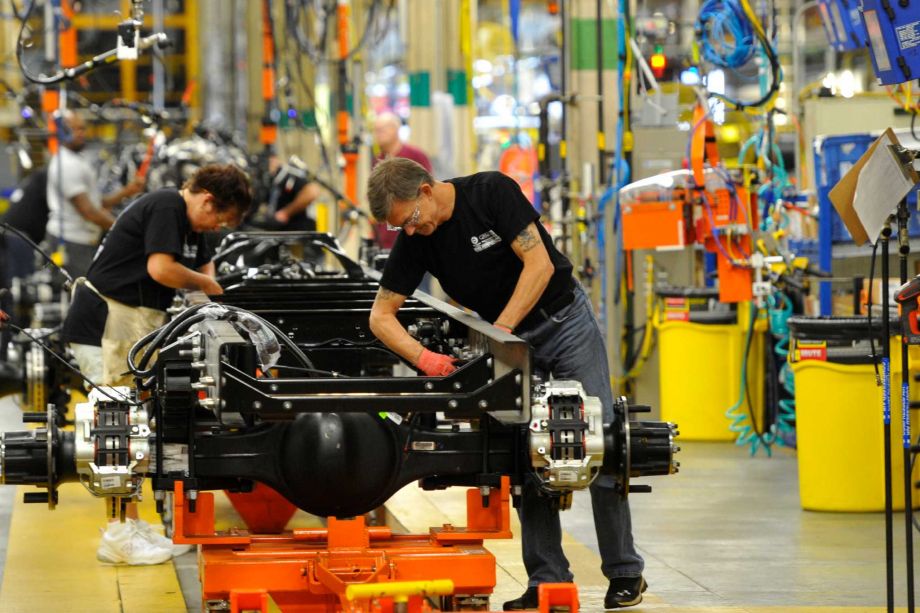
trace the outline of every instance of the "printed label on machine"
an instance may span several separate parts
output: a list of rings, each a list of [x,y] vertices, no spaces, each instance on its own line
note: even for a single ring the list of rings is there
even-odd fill
[[[814,360],[823,361],[827,361],[827,341],[798,341],[796,345],[795,357],[797,361]]]
[[[666,321],[689,321],[690,317],[690,306],[687,298],[675,297],[668,297],[664,299],[664,317]]]
[[[119,477],[115,476],[104,476],[100,478],[100,487],[104,490],[109,489],[113,489],[119,487],[120,483]]]
[[[896,33],[899,45],[902,50],[907,50],[916,47],[920,44],[920,21],[915,21],[915,22],[903,25],[896,28]]]

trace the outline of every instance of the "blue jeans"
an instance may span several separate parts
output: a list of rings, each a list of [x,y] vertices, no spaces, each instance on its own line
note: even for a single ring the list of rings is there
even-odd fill
[[[555,379],[569,379],[581,382],[587,394],[598,397],[602,403],[604,423],[614,421],[613,398],[603,337],[585,290],[578,284],[574,301],[533,329],[517,334],[529,342],[534,350],[534,373],[546,380],[549,374]],[[535,481],[525,482],[522,500],[518,513],[522,528],[523,559],[528,575],[528,586],[549,582],[571,582],[573,578],[568,561],[562,549],[562,532],[558,510],[553,509],[550,498],[539,494]],[[600,569],[608,579],[620,577],[638,577],[643,571],[644,561],[635,549],[631,528],[631,517],[628,501],[617,492],[615,478],[601,474],[590,487],[595,527],[602,564]]]

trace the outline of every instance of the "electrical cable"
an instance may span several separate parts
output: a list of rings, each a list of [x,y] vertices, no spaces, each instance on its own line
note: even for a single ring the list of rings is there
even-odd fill
[[[30,247],[56,268],[66,280],[67,285],[65,290],[73,285],[74,280],[70,274],[63,267],[59,265],[39,246],[35,243],[23,232],[5,222],[0,222],[0,229],[11,232],[28,243]]]
[[[151,376],[155,369],[155,363],[149,368],[145,368],[153,354],[167,343],[186,331],[194,324],[212,316],[208,314],[199,314],[198,311],[208,306],[214,306],[213,303],[204,303],[189,308],[178,315],[168,324],[148,334],[134,344],[128,354],[128,370],[138,378],[143,378]],[[273,324],[251,311],[230,305],[218,305],[231,313],[241,313],[256,318],[274,334],[279,343],[286,345],[304,367],[309,370],[317,370],[312,362],[290,338]],[[135,362],[136,355],[145,347],[147,348],[139,362]],[[228,317],[228,321],[234,321]]]
[[[15,0],[10,0],[10,4],[12,13],[16,20],[23,20],[23,14],[21,14],[17,8]]]
[[[39,338],[34,336],[21,327],[4,320],[1,327],[8,327],[24,335],[78,376],[87,384],[111,400],[122,403],[126,403],[132,406],[142,406],[143,402],[134,401],[125,396],[116,397],[110,394],[108,390],[94,382],[83,374],[78,368],[74,366],[66,359],[51,348],[44,344]]]
[[[307,37],[300,27],[301,15],[301,7],[292,3],[288,3],[287,20],[288,28],[299,48],[315,63],[335,63],[350,60],[360,52],[367,43],[370,31],[376,29],[375,22],[376,14],[382,4],[382,0],[373,0],[366,13],[365,24],[362,34],[355,46],[342,57],[330,58],[319,50],[325,48],[326,39],[329,30],[328,23],[335,14],[335,2],[330,2],[324,7],[323,16],[319,21],[323,24],[316,45]],[[390,0],[387,15],[389,17],[396,0]],[[379,31],[384,33],[390,28],[382,26]],[[378,33],[378,39],[382,35]]]
[[[750,265],[744,262],[739,262],[728,253],[720,240],[719,240],[721,233],[715,222],[712,209],[709,200],[708,194],[705,189],[699,191],[705,209],[716,247],[721,254],[733,267],[740,268],[750,268]]]
[[[16,57],[18,65],[24,77],[31,82],[46,86],[58,84],[78,77],[102,65],[111,64],[119,61],[118,48],[104,52],[92,58],[73,67],[62,68],[58,67],[53,75],[49,76],[42,74],[36,75],[27,68],[23,61],[22,53],[24,48],[23,37],[36,2],[32,0],[21,22],[16,42]],[[155,46],[168,44],[168,39],[164,33],[156,33],[138,40],[136,46],[137,50],[146,49]]]
[[[641,328],[641,337],[638,344],[639,350],[634,353],[634,358],[632,362],[624,366],[624,379],[629,380],[636,379],[641,373],[650,356],[655,343],[655,332],[660,315],[661,301],[655,299],[654,290],[654,261],[651,255],[646,255],[646,323]],[[632,346],[632,339],[626,341]],[[633,330],[634,334],[639,330]]]
[[[744,102],[720,93],[709,92],[708,95],[721,99],[736,109],[754,113],[760,109],[769,110],[774,105],[779,93],[779,87],[782,80],[782,71],[775,50],[767,37],[762,25],[747,0],[706,0],[700,7],[695,29],[703,51],[703,58],[708,62],[725,69],[736,69],[742,67],[753,59],[755,51],[754,40],[756,38],[769,64],[771,75],[770,86],[760,98],[752,102]],[[719,41],[717,45],[712,41]]]
[[[877,239],[873,244],[870,260],[870,266],[869,283],[867,295],[867,323],[870,346],[871,358],[874,368],[876,380],[876,386],[882,387],[882,380],[879,371],[879,360],[876,351],[874,335],[872,329],[872,309],[873,303],[872,296],[876,263],[876,255],[879,242]],[[888,308],[886,303],[883,308]]]
[[[36,4],[38,0],[29,0],[29,4],[25,9],[20,21],[20,27],[16,42],[16,57],[18,65],[23,75],[30,81],[37,83],[43,83],[30,74],[23,63],[22,56],[22,49],[24,48],[23,39],[23,35]]]
[[[724,68],[738,68],[748,63],[753,56],[755,39],[754,30],[739,3],[721,0],[707,0],[700,5],[696,25],[697,35],[703,51],[703,57],[712,64]],[[713,43],[718,40],[718,45]]]

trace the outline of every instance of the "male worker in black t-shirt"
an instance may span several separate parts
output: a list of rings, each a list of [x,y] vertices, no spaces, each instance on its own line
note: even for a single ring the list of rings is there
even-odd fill
[[[309,180],[295,169],[287,165],[282,165],[277,155],[270,155],[269,160],[269,169],[272,179],[268,195],[268,207],[274,221],[278,225],[272,226],[270,230],[293,231],[316,231],[316,221],[307,215],[307,209],[316,199],[320,193],[320,186],[315,182]]]
[[[131,204],[118,218],[96,253],[85,280],[77,282],[73,300],[63,326],[63,338],[70,346],[84,375],[94,382],[108,385],[129,384],[131,379],[123,376],[128,350],[139,339],[165,322],[166,314],[177,289],[200,290],[210,295],[222,293],[222,288],[214,279],[215,269],[202,233],[237,225],[251,203],[249,179],[242,171],[231,165],[210,165],[199,169],[179,190],[165,189],[149,193]],[[164,562],[172,557],[171,541],[150,531],[150,527],[138,520],[135,505],[129,505],[130,522],[109,524],[97,551],[97,558],[106,563],[153,564]]]
[[[586,294],[572,276],[572,263],[554,247],[536,212],[513,179],[496,172],[486,172],[442,182],[434,180],[426,170],[411,160],[395,158],[378,163],[368,181],[368,198],[373,216],[401,230],[386,264],[370,317],[370,327],[378,339],[429,376],[444,376],[455,370],[453,357],[431,352],[410,336],[397,319],[397,312],[427,271],[437,278],[449,296],[499,328],[527,340],[533,347],[536,374],[580,381],[588,394],[601,398],[604,422],[613,422],[613,402],[604,342]],[[642,574],[644,564],[633,544],[629,507],[610,476],[599,476],[590,487],[603,573],[611,581],[604,601],[607,609],[637,605],[646,587]],[[505,610],[535,609],[538,605],[537,588],[540,583],[571,582],[573,578],[561,545],[560,518],[550,499],[540,494],[534,479],[525,482],[520,509],[523,558],[528,574],[528,588],[520,598],[504,603]]]

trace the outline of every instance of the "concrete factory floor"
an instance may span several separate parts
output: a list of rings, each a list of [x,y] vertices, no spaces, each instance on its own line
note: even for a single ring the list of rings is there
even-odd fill
[[[650,586],[643,603],[632,611],[718,611],[722,612],[809,611],[884,611],[884,523],[882,514],[840,514],[801,512],[799,506],[795,453],[783,450],[771,458],[749,458],[745,450],[729,444],[682,443],[680,475],[648,480],[655,492],[631,497],[635,539],[646,561],[646,576]],[[103,513],[102,504],[74,484],[61,489],[61,505],[53,512],[42,505],[22,505],[20,488],[0,486],[0,557],[3,561],[0,612],[123,612],[200,610],[195,553],[191,553],[160,567],[119,568],[97,564],[94,555]],[[572,510],[563,514],[566,545],[579,588],[583,612],[599,612],[607,585],[599,570],[589,497],[578,493]],[[413,485],[400,492],[388,505],[394,528],[423,533],[432,525],[465,523],[464,493],[459,489],[424,494]],[[491,608],[520,593],[526,580],[516,540],[486,542],[498,561],[497,583]],[[904,605],[903,514],[896,515],[897,603]],[[19,410],[11,398],[0,400],[0,430],[21,429]],[[294,517],[298,525],[316,525],[317,520],[301,513]],[[234,521],[224,505],[225,521]],[[517,517],[512,517],[512,530],[517,531]]]

